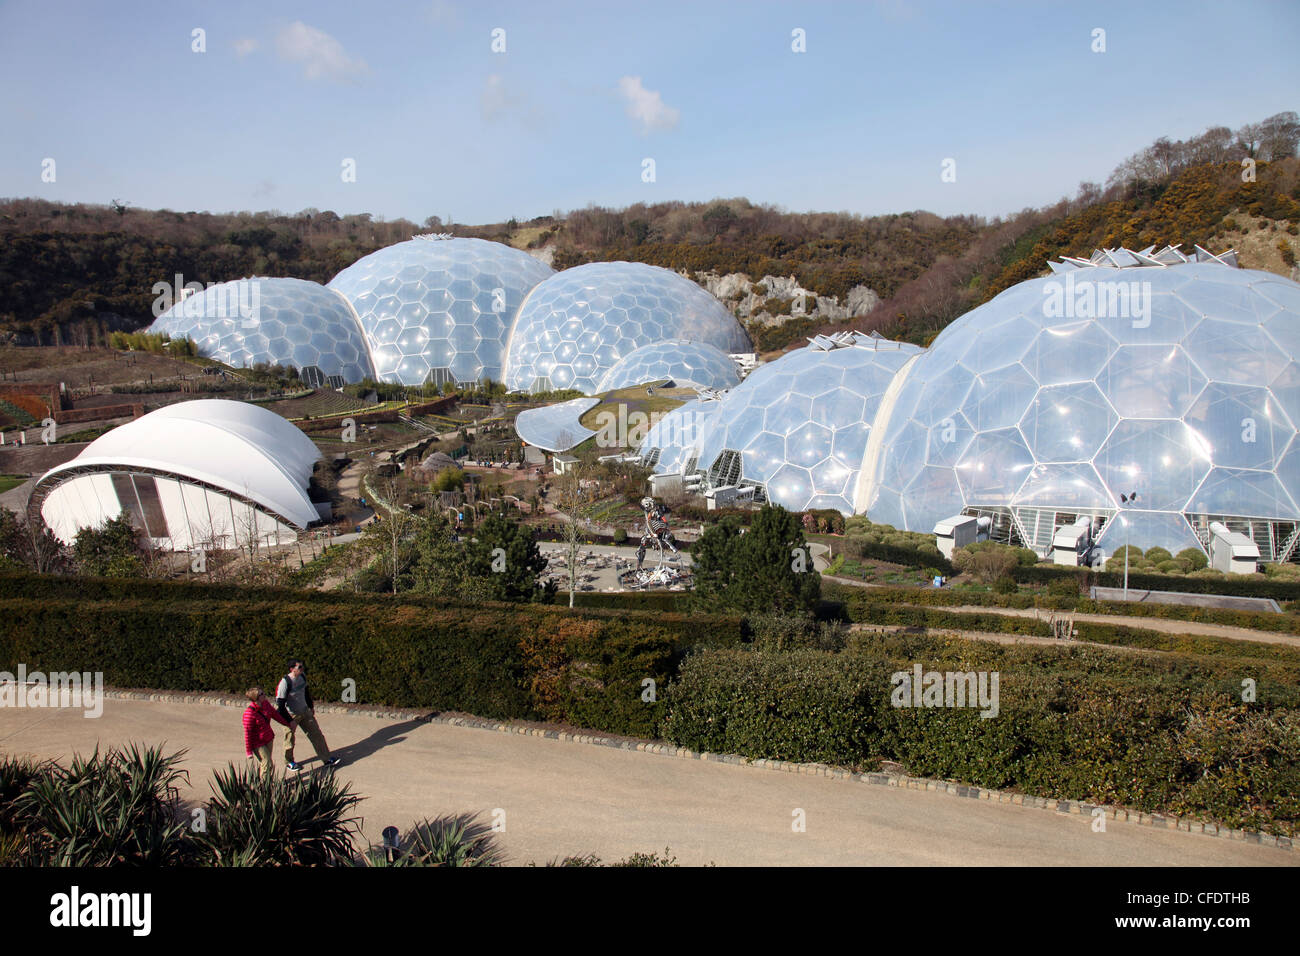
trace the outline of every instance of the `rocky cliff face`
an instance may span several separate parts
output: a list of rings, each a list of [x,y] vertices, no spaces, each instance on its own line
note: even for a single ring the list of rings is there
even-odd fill
[[[759,282],[752,282],[742,273],[720,275],[710,272],[700,272],[693,276],[694,280],[725,304],[740,319],[767,325],[779,325],[792,318],[812,318],[826,321],[843,320],[867,314],[879,303],[879,296],[867,286],[859,285],[849,290],[844,302],[835,296],[822,296],[801,287],[795,277],[764,276]]]

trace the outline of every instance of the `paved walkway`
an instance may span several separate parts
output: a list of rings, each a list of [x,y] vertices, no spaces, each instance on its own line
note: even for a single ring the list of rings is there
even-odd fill
[[[1092,833],[1089,818],[1046,810],[755,767],[722,764],[444,724],[324,711],[318,715],[327,738],[346,762],[339,772],[363,796],[364,837],[376,843],[384,826],[405,828],[420,818],[471,811],[490,824],[494,810],[504,811],[505,829],[497,838],[510,863],[543,862],[570,854],[595,853],[607,861],[667,847],[683,865],[957,865],[1298,865],[1300,852],[1110,820],[1105,833]],[[244,758],[239,708],[214,704],[107,699],[100,719],[85,719],[79,711],[0,709],[0,751],[58,758],[128,741],[165,742],[169,749],[187,748],[192,797],[206,797],[212,768]],[[803,810],[807,832],[792,831],[795,810]]]

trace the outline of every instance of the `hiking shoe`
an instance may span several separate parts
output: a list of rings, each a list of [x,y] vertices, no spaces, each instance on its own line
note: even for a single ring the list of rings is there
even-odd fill
[[[287,764],[287,768],[291,771],[297,771],[301,769],[301,765],[298,763],[290,760]]]

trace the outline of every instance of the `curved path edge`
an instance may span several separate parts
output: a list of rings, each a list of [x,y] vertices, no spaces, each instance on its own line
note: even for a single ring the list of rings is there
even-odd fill
[[[857,772],[821,763],[806,763],[691,750],[665,743],[594,733],[563,731],[519,721],[503,721],[460,715],[444,716],[425,710],[358,705],[316,703],[317,711],[387,719],[413,720],[639,752],[668,757],[745,766],[790,773],[813,775],[901,789],[937,792],[970,799],[1042,809],[1088,817],[1099,808],[1106,819],[1156,828],[1181,831],[1292,851],[1294,838],[1248,830],[1234,829],[1192,818],[1149,813],[1127,808],[1067,799],[1056,799],[900,774],[881,772]],[[218,693],[187,693],[141,690],[104,689],[105,698],[173,703],[244,707],[248,702],[241,696]]]

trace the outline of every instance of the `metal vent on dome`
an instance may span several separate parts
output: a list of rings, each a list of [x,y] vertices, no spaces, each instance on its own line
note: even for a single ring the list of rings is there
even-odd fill
[[[1069,272],[1076,269],[1099,267],[1119,269],[1153,267],[1160,268],[1190,263],[1203,263],[1212,262],[1235,268],[1239,267],[1235,248],[1219,254],[1212,253],[1196,244],[1191,255],[1182,252],[1179,246],[1167,245],[1158,251],[1153,244],[1138,252],[1121,247],[1112,249],[1096,249],[1089,258],[1062,256],[1060,262],[1049,262],[1048,266],[1055,273]]]
[[[830,351],[841,348],[859,347],[899,349],[900,343],[885,338],[875,331],[864,333],[854,330],[848,330],[827,335],[819,334],[807,339],[810,348],[820,351]]]

